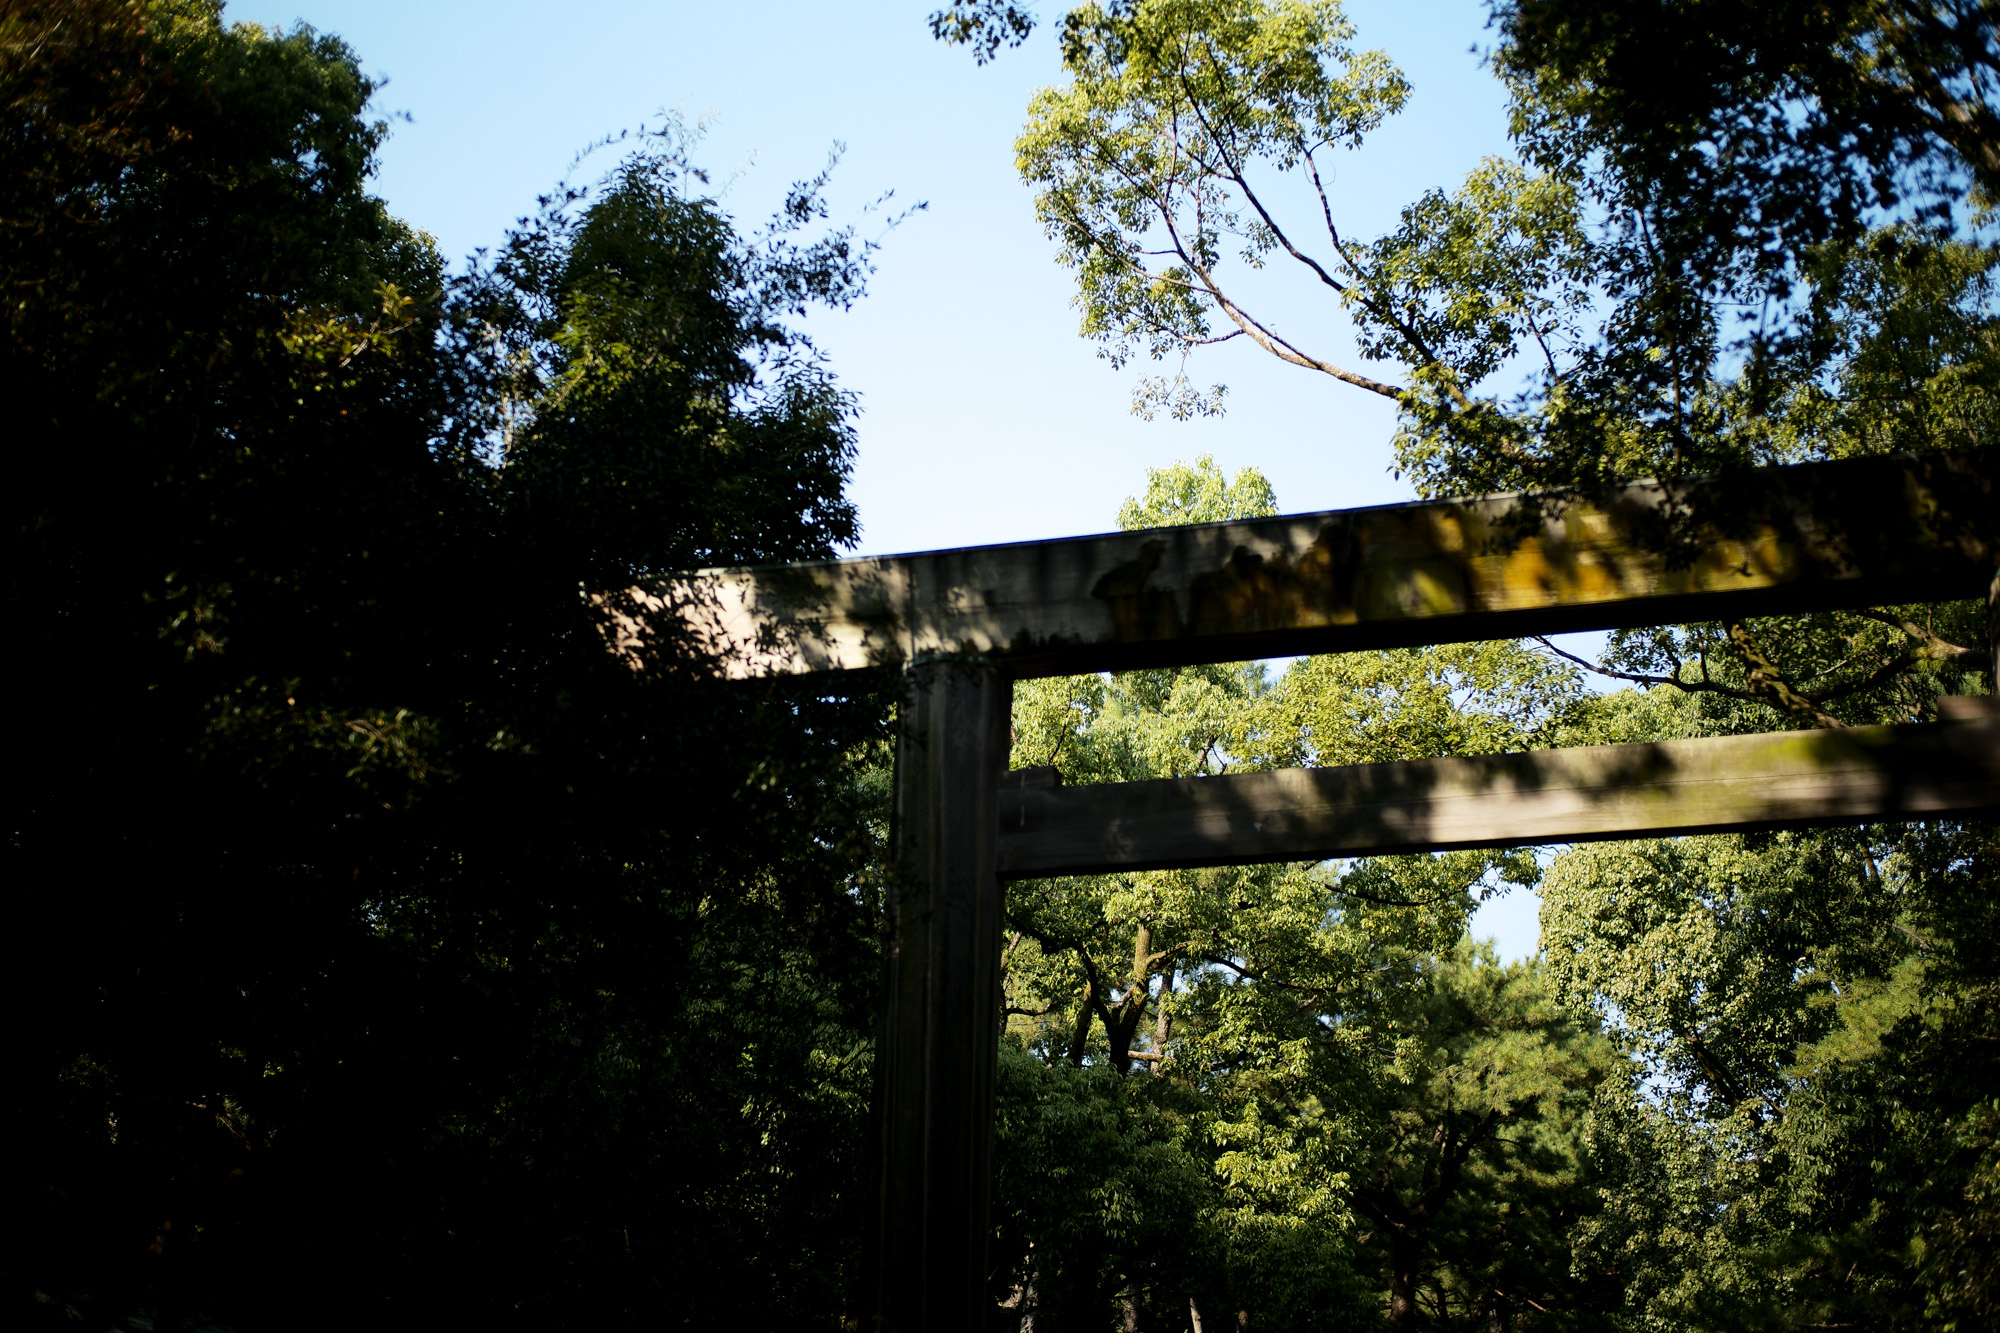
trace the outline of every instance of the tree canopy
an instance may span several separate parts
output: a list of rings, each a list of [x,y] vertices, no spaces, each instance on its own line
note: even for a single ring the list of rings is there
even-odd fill
[[[871,252],[824,218],[819,181],[802,182],[770,224],[744,230],[713,199],[675,123],[624,142],[608,175],[552,191],[491,258],[457,272],[367,191],[381,126],[353,54],[333,36],[229,23],[205,0],[25,0],[0,7],[0,268],[9,296],[0,372],[9,394],[22,754],[6,859],[22,951],[24,1193],[34,1218],[19,1267],[45,1319],[204,1318],[246,1328],[495,1321],[541,1327],[787,1321],[838,1309],[847,1264],[878,979],[874,865],[881,784],[866,764],[886,714],[866,683],[841,698],[706,689],[669,642],[640,679],[607,657],[586,593],[624,588],[635,575],[735,560],[824,558],[852,539],[853,405],[796,327],[797,312],[860,295]]]
[[[862,676],[716,685],[689,644],[655,637],[636,672],[604,650],[599,608],[638,580],[711,564],[826,559],[854,540],[855,406],[799,324],[864,294],[874,249],[828,217],[822,173],[761,224],[732,217],[698,166],[698,136],[673,119],[600,149],[601,172],[554,185],[493,252],[455,266],[368,191],[383,132],[354,52],[329,34],[226,23],[218,0],[0,0],[0,376],[12,413],[18,771],[5,865],[18,910],[23,1317],[39,1323],[780,1327],[842,1324],[861,1220],[885,879],[890,684]],[[1547,1329],[1986,1328],[2000,1315],[2000,1071],[1994,1066],[1995,828],[1959,822],[1020,882],[1009,887],[991,1295],[1005,1327]],[[1992,284],[1994,8],[1985,4],[1502,4],[1490,65],[1512,91],[1517,155],[1412,202],[1385,236],[1349,236],[1320,166],[1397,112],[1409,85],[1328,0],[1110,0],[1062,18],[1066,83],[1035,100],[1018,152],[1095,339],[1116,358],[1172,358],[1230,337],[1399,404],[1399,463],[1425,491],[1552,485],[1856,453],[1990,447],[2000,378]],[[1015,689],[1013,760],[1092,782],[1932,717],[1939,696],[1989,689],[1971,603],[1629,631],[1593,663],[1529,642],[1034,680]],[[1129,528],[1275,513],[1268,482],[1200,460],[1154,471],[1118,517]],[[1328,293],[1356,357],[1264,320],[1237,280],[1267,262]],[[1542,956],[1505,964],[1466,934],[1479,901],[1535,887],[1544,901]],[[972,0],[932,20],[984,59],[1034,30],[1026,8]],[[1220,405],[1177,375],[1142,383],[1141,406],[1186,415]]]
[[[1580,1126],[1593,1086],[1616,1062],[1612,1046],[1560,1006],[1534,963],[1507,965],[1462,939],[1477,900],[1540,877],[1532,855],[1477,851],[1322,865],[1268,866],[1029,881],[1009,886],[1000,1171],[1002,1300],[1036,1327],[1105,1327],[1118,1311],[1147,1327],[1241,1318],[1252,1327],[1333,1328],[1369,1321],[1379,1299],[1396,1329],[1512,1318],[1532,1300],[1576,1302],[1564,1234],[1591,1205]],[[1526,748],[1579,725],[1586,703],[1570,667],[1512,643],[1302,659],[1275,677],[1262,665],[1211,666],[1029,681],[1015,686],[1015,764],[1054,764],[1068,781],[1097,782]],[[1252,470],[1226,479],[1207,458],[1150,473],[1148,488],[1119,514],[1126,528],[1274,513],[1270,484]]]
[[[1331,167],[1404,105],[1411,87],[1385,51],[1364,49],[1337,0],[1119,0],[1069,9],[1058,34],[1067,81],[1034,99],[1016,153],[1061,263],[1075,272],[1082,331],[1119,364],[1136,355],[1183,363],[1207,344],[1243,339],[1288,362],[1400,404],[1399,466],[1427,493],[1575,484],[1879,449],[1983,447],[1992,435],[1991,228],[1996,12],[1988,4],[1608,6],[1590,1],[1496,5],[1489,67],[1510,90],[1515,157],[1486,161],[1459,185],[1404,202],[1400,224],[1379,237],[1355,234]],[[984,0],[939,11],[933,31],[986,57],[1033,30],[1030,10]],[[1182,416],[1221,410],[1219,390],[1198,391],[1183,371],[1141,381],[1135,406]],[[1263,310],[1270,266],[1324,296],[1328,319],[1288,329]]]
[[[1498,3],[1487,66],[1509,89],[1514,153],[1409,202],[1385,235],[1354,235],[1330,169],[1411,95],[1407,79],[1327,0],[1117,0],[1071,8],[1057,26],[1065,79],[1032,101],[1016,153],[1060,262],[1074,273],[1082,333],[1118,365],[1142,356],[1179,365],[1138,385],[1134,410],[1185,417],[1222,410],[1222,391],[1193,386],[1185,369],[1231,340],[1398,404],[1397,467],[1427,495],[1534,486],[1574,495],[1619,480],[1860,454],[1993,447],[1996,402],[1992,114],[2000,15],[1991,5]],[[1283,883],[1292,899],[1238,891],[1214,938],[1221,1016],[1278,995],[1228,1051],[1265,1137],[1208,1139],[1217,1199],[1244,1182],[1321,1180],[1321,1196],[1265,1206],[1341,1237],[1312,1263],[1345,1265],[1400,1327],[1987,1328],[1995,1318],[1989,913],[1995,833],[1977,821],[1557,848],[1486,869],[1541,888],[1544,952],[1529,981],[1511,983],[1454,944],[1477,873],[1454,879],[1448,858],[1130,878],[1083,910],[1103,941],[1027,1002],[1051,1060],[1095,1012],[1115,1067],[1135,1010],[1167,1015],[1156,1049],[1198,1051],[1200,981],[1154,976],[1187,965],[1182,903],[1139,881]],[[1547,642],[1328,659],[1141,690],[1142,675],[1075,687],[1041,712],[1159,763],[1345,762],[1456,750],[1649,739],[1932,717],[1939,695],[1990,691],[1984,607],[1962,603],[1622,631],[1593,662]],[[1452,1146],[1479,1098],[1390,1061],[1372,1085],[1357,1052],[1337,1064],[1345,1083],[1287,1083],[1365,1024],[1438,1052],[1500,1048],[1453,1045],[1450,1013],[1482,994],[1481,1042],[1559,1011],[1524,1084],[1550,1090],[1534,1160]],[[1359,989],[1291,990],[1303,952],[1273,954],[1266,902],[1290,903],[1294,929],[1337,933],[1360,958],[1410,958],[1424,982],[1405,990],[1357,965]],[[1032,10],[983,0],[939,11],[933,32],[987,60],[1033,33]],[[1284,328],[1259,303],[1270,270],[1325,296],[1326,321]],[[1585,695],[1567,667],[1639,689]],[[1203,1166],[1198,1135],[1174,1121],[1170,1139]],[[1029,886],[1018,911],[1039,923],[1046,888]],[[1069,888],[1047,900],[1073,913],[1092,899]],[[1539,1212],[1507,1203],[1526,1180]]]

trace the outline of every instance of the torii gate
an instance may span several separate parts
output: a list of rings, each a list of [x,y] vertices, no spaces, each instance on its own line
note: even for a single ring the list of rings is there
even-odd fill
[[[1058,786],[1054,769],[1007,772],[1012,679],[1987,596],[1993,677],[2000,681],[2000,458],[1992,454],[1850,459],[1692,482],[1640,482],[1599,501],[1503,495],[834,562],[712,571],[600,601],[614,649],[637,657],[656,623],[689,631],[732,678],[890,668],[902,673],[892,844],[896,856],[886,1008],[876,1062],[880,1198],[866,1246],[862,1315],[884,1331],[950,1333],[984,1326],[990,1140],[998,1037],[1002,881],[1015,878],[2000,812],[2000,707],[1991,699],[1946,699],[1940,724],[1820,730],[1075,787]]]

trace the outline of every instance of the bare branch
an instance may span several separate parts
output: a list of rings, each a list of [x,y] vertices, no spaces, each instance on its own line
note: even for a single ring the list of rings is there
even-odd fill
[[[1651,686],[1673,686],[1687,693],[1709,692],[1753,702],[1762,702],[1762,697],[1746,690],[1713,681],[1706,674],[1705,661],[1702,679],[1692,681],[1685,680],[1678,674],[1682,664],[1676,659],[1674,674],[1660,675],[1622,671],[1597,665],[1558,647],[1543,636],[1530,636],[1545,650],[1600,676]]]
[[[1548,344],[1531,310],[1523,308],[1522,313],[1533,336],[1544,357],[1552,380],[1559,384],[1565,377],[1558,367]]]

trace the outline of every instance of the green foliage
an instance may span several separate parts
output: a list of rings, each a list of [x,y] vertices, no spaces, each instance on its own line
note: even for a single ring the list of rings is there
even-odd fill
[[[1931,413],[1909,396],[1948,367],[1970,363],[1975,402],[1991,405],[1990,197],[2000,126],[1982,89],[1994,74],[1996,13],[1990,5],[1705,3],[1674,10],[1552,0],[1494,6],[1502,37],[1493,64],[1513,92],[1513,135],[1526,163],[1571,187],[1589,206],[1574,254],[1592,277],[1601,322],[1547,360],[1545,375],[1512,405],[1513,428],[1486,439],[1455,428],[1446,403],[1413,413],[1404,437],[1405,461],[1423,485],[1477,488],[1768,463],[1851,452],[1842,442],[1779,426],[1799,394],[1837,398],[1850,418],[1906,418],[1896,440],[1870,439],[1864,448],[1983,448],[1991,443],[1982,405]],[[1911,338],[1917,328],[1957,310],[1985,331],[1969,340]],[[1860,345],[1899,349],[1892,385],[1871,378],[1884,364]]]
[[[1146,498],[1128,497],[1117,516],[1119,529],[1129,531],[1151,527],[1204,523],[1273,516],[1278,513],[1277,499],[1267,479],[1253,468],[1242,468],[1233,480],[1225,479],[1209,455],[1200,455],[1193,465],[1178,462],[1166,469],[1148,469]]]
[[[1810,1324],[1983,1328],[1993,1291],[1991,981],[1995,847],[1989,828],[1945,824],[1585,845],[1537,858],[1476,853],[1045,881],[1012,886],[1007,981],[1011,1078],[1045,1067],[1043,1124],[1093,1125],[1089,1197],[1056,1197],[1048,1169],[1003,1167],[1011,1306],[1061,1326],[1163,1318],[1185,1294],[1206,1317],[1232,1305],[1271,1327],[1317,1326],[1290,1298],[1309,1273],[1340,1272],[1350,1286],[1311,1298],[1344,1321],[1372,1303],[1399,1327],[1569,1326],[1732,1330]],[[1925,714],[1938,694],[1978,688],[1982,675],[1945,637],[1976,642],[1982,608],[1958,605],[1626,634],[1609,660],[1676,673],[1647,691],[1590,696],[1558,656],[1500,643],[1304,659],[1277,676],[1239,665],[1024,683],[1016,692],[1016,764],[1056,763],[1067,780],[1089,782],[1764,730],[1771,700],[1727,650],[1737,633],[1753,659],[1801,664],[1796,695],[1853,723]],[[1121,516],[1126,524],[1222,520],[1270,498],[1203,461],[1156,471]],[[1472,903],[1511,880],[1543,891],[1544,960],[1504,969],[1461,942]],[[1175,1229],[1157,1228],[1158,1187],[1201,1178],[1205,1203]]]
[[[1360,347],[1372,359],[1400,361],[1413,346],[1424,349],[1423,361],[1412,373],[1439,389],[1467,388],[1489,380],[1531,343],[1535,358],[1555,373],[1555,350],[1576,343],[1591,306],[1591,257],[1577,182],[1552,173],[1535,172],[1505,159],[1487,159],[1454,194],[1432,189],[1404,209],[1399,227],[1367,248],[1371,278],[1396,314],[1389,318],[1364,305],[1359,311]]]
[[[1066,83],[1037,95],[1018,146],[1019,165],[1078,290],[1084,332],[1112,359],[1182,357],[1179,375],[1141,382],[1136,408],[1183,417],[1220,410],[1224,389],[1191,386],[1185,357],[1205,344],[1245,336],[1278,358],[1398,401],[1397,467],[1428,495],[1539,487],[1576,496],[1624,479],[1878,453],[1992,448],[2000,388],[1993,278],[1999,12],[1990,4],[1700,2],[1667,6],[1552,0],[1497,4],[1492,69],[1509,87],[1517,159],[1483,162],[1457,189],[1426,192],[1383,237],[1349,235],[1322,161],[1372,132],[1410,91],[1384,54],[1364,54],[1336,6],[1116,0],[1072,9],[1060,28]],[[1426,1223],[1428,1288],[1393,1254],[1381,1268],[1404,1321],[1484,1318],[1481,1291],[1564,1290],[1548,1309],[1636,1328],[1987,1327],[1994,1311],[1991,828],[1936,824],[1579,847],[1555,855],[1543,880],[1546,979],[1588,1033],[1601,1026],[1624,1048],[1571,1090],[1608,1072],[1587,1115],[1568,1097],[1559,1225],[1510,1221],[1534,1279],[1480,1269],[1496,1247],[1449,1249],[1479,1227]],[[1087,779],[1934,718],[1938,697],[1990,690],[1983,606],[1961,603],[1621,631],[1593,670],[1647,690],[1591,699],[1547,658],[1507,644],[1296,663],[1278,680],[1240,668],[1037,685],[1017,722],[1022,762],[1054,762]],[[1361,1048],[1347,1050],[1340,1083],[1312,1082],[1321,1036],[1299,1019],[1324,1003],[1339,1032],[1428,1032],[1445,993],[1333,967],[1340,956],[1446,961],[1474,885],[1535,878],[1534,862],[1385,858],[1331,872],[1264,869],[1022,887],[1017,903],[1028,937],[1009,982],[1026,986],[1019,1037],[1051,1058],[1113,1060],[1149,1003],[1162,1015],[1151,1084],[1183,1077],[1213,1030],[1238,1102],[1211,1133],[1239,1174],[1300,1218],[1359,1212],[1363,1133],[1287,1140],[1267,1128],[1388,1123],[1340,1119],[1382,1088]],[[1258,314],[1257,273],[1270,263],[1323,290],[1376,370],[1312,350]],[[988,56],[1029,33],[1025,10],[983,1],[940,13],[935,30]],[[1413,1073],[1406,1144],[1450,1128],[1438,1109],[1460,1093]],[[1221,983],[1177,972],[1203,931]],[[1463,1196],[1490,1211],[1507,1192],[1497,1168]],[[1388,1176],[1425,1160],[1405,1147]],[[1112,1041],[1085,1041],[1093,1012]]]
[[[1251,867],[1023,882],[1008,889],[1006,1077],[1037,1109],[1010,1111],[1000,1141],[1001,1299],[1042,1326],[1106,1327],[1118,1314],[1174,1324],[1189,1301],[1205,1321],[1242,1310],[1256,1327],[1346,1327],[1389,1305],[1397,1327],[1503,1318],[1538,1327],[1532,1301],[1572,1311],[1597,1299],[1567,1276],[1566,1230],[1595,1206],[1578,1136],[1589,1089],[1612,1068],[1612,1048],[1556,1005],[1532,966],[1505,967],[1461,942],[1477,897],[1538,877],[1532,855],[1459,851],[1330,865]],[[1056,765],[1068,781],[1096,782],[1525,748],[1584,723],[1575,673],[1514,643],[1304,659],[1273,680],[1262,666],[1218,666],[1022,682],[1015,692],[1015,763]],[[1244,517],[1274,508],[1268,483],[1252,471],[1227,481],[1207,458],[1150,472],[1148,489],[1120,511],[1123,527]]]
[[[851,538],[852,406],[787,319],[803,306],[858,296],[869,251],[820,219],[818,182],[803,182],[778,220],[745,236],[706,194],[678,130],[640,138],[604,181],[554,194],[489,264],[460,277],[365,189],[380,136],[354,56],[334,37],[225,24],[214,3],[22,2],[0,5],[0,270],[9,294],[0,372],[14,410],[10,614],[20,642],[20,775],[5,862],[21,939],[23,1186],[30,1227],[16,1267],[55,1319],[207,1316],[240,1328],[484,1322],[539,1327],[801,1322],[832,1317],[849,1263],[878,969],[874,862],[880,841],[882,698],[705,687],[667,642],[642,678],[609,661],[585,593],[617,593],[634,575],[730,560],[820,558]]]
[[[1206,1173],[1185,1144],[1189,1126],[1180,1108],[1129,1094],[1120,1077],[1106,1065],[1079,1066],[1035,1059],[1016,1046],[1002,1045],[996,1120],[996,1247],[1022,1255],[1032,1274],[1009,1298],[1016,1318],[1033,1318],[1035,1328],[1106,1328],[1127,1293],[1159,1293],[1151,1304],[1165,1309],[1214,1247],[1201,1220],[1208,1209]]]
[[[2000,400],[2000,351],[1993,334],[1996,250],[1901,226],[1878,229],[1851,245],[1814,251],[1809,312],[1802,348],[1788,363],[1771,357],[1738,393],[1760,393],[1770,404],[1762,414],[1747,409],[1733,413],[1732,429],[1760,435],[1752,447],[1759,455],[1782,459],[1990,447],[2000,435],[1994,412]],[[1814,362],[1823,359],[1831,374],[1814,375]]]
[[[778,1326],[831,1320],[851,1260],[877,978],[885,703],[873,687],[713,689],[666,640],[636,676],[606,658],[590,598],[696,564],[825,557],[851,538],[852,405],[791,319],[861,294],[871,249],[823,222],[822,174],[749,235],[719,208],[676,125],[641,137],[606,178],[547,197],[495,257],[460,276],[365,190],[382,131],[352,52],[313,31],[228,26],[205,0],[7,0],[0,18],[0,272],[9,293],[0,375],[13,408],[18,783],[5,869],[17,896],[26,1238],[18,1264],[56,1320],[208,1315],[244,1328],[399,1324]],[[1553,858],[1486,852],[1033,882],[1009,890],[996,1293],[1043,1329],[1249,1317],[1253,1327],[1542,1327],[1989,1326],[1999,1293],[2000,1087],[1991,1053],[2000,848],[1989,825],[1945,824],[1572,848]],[[1402,461],[1428,490],[1594,481],[1647,471],[1991,442],[1996,384],[1991,249],[1969,180],[1991,195],[1991,7],[1701,5],[1692,14],[1551,0],[1500,14],[1525,164],[1493,162],[1371,244],[1328,232],[1319,260],[1266,207],[1257,172],[1304,173],[1394,112],[1408,88],[1329,3],[1121,0],[1065,19],[1068,86],[1038,98],[1020,156],[1079,281],[1087,331],[1116,359],[1239,336],[1403,405]],[[1560,659],[1511,643],[1033,682],[1016,691],[1016,757],[1088,782],[1747,730],[1910,717],[1982,684],[1977,607],[1957,605],[1625,633],[1603,665],[1651,691],[1589,698]],[[1284,256],[1329,287],[1370,354],[1408,368],[1398,387],[1309,355],[1241,306],[1223,266]],[[1273,513],[1269,484],[1203,461],[1154,472],[1123,527]],[[1547,962],[1506,967],[1461,940],[1480,896],[1542,882]],[[980,0],[933,20],[986,57],[1032,26],[1019,7]],[[1180,379],[1144,388],[1141,403],[1187,416],[1218,404]]]
[[[1393,1018],[1396,1048],[1366,1119],[1366,1169],[1356,1171],[1355,1208],[1373,1227],[1366,1239],[1386,1274],[1392,1326],[1476,1327],[1494,1320],[1536,1327],[1591,1327],[1602,1318],[1603,1296],[1590,1273],[1572,1274],[1569,1231],[1599,1207],[1582,1137],[1592,1090],[1623,1065],[1610,1043],[1565,1012],[1533,961],[1499,966],[1489,946],[1461,945],[1432,964],[1431,986]]]
[[[1226,387],[1195,388],[1185,360],[1199,347],[1244,336],[1275,357],[1399,402],[1398,468],[1429,494],[1599,485],[1615,480],[1880,450],[1987,447],[1994,407],[1990,199],[2000,155],[1987,88],[1996,71],[1992,6],[1703,4],[1662,10],[1557,0],[1495,6],[1502,39],[1489,62],[1511,91],[1518,160],[1485,161],[1455,190],[1431,190],[1404,205],[1399,225],[1374,240],[1347,230],[1328,164],[1400,110],[1411,90],[1385,53],[1361,50],[1337,3],[1121,0],[1072,8],[1060,26],[1066,83],[1035,96],[1016,154],[1062,264],[1075,271],[1083,334],[1120,366],[1134,355],[1181,360],[1176,375],[1142,380],[1134,410],[1183,417],[1220,412]],[[1273,262],[1326,295],[1369,364],[1351,364],[1269,320],[1257,274]],[[989,56],[1032,26],[1016,6],[963,4],[934,16],[934,31]]]
[[[1970,184],[1993,197],[2000,125],[1988,92],[1996,65],[1996,12],[1990,3],[1859,3],[1797,4],[1707,0],[1678,12],[1568,0],[1508,0],[1493,7],[1506,40],[1498,55],[1504,71],[1532,82],[1547,111],[1521,110],[1529,136],[1579,137],[1629,179],[1661,187],[1651,197],[1676,232],[1703,237],[1741,263],[1776,272],[1791,253],[1863,227],[1871,204],[1949,210]]]
[[[1646,1074],[1601,1089],[1590,1132],[1591,1152],[1606,1180],[1603,1209],[1577,1233],[1576,1263],[1621,1282],[1626,1327],[1740,1329],[1843,1323],[1885,1328],[1986,1327],[1994,1249],[1985,1203],[1996,1070],[1987,1050],[1993,1015],[1991,886],[1999,863],[1991,827],[1946,824],[1662,840],[1569,849],[1542,878],[1544,965],[1566,1001],[1601,1018]],[[1637,711],[1665,731],[1687,729],[1701,699],[1660,689]]]
[[[1994,118],[1977,92],[1993,74],[1992,7],[1698,5],[1685,14],[1558,0],[1497,7],[1503,40],[1490,64],[1511,90],[1518,160],[1485,161],[1455,190],[1431,190],[1404,206],[1398,226],[1372,240],[1345,232],[1327,164],[1401,109],[1410,87],[1382,51],[1362,51],[1338,5],[1224,0],[1125,0],[1071,9],[1060,30],[1066,82],[1034,97],[1016,155],[1062,263],[1076,273],[1083,331],[1112,360],[1181,358],[1179,371],[1140,381],[1134,411],[1185,418],[1221,412],[1227,387],[1196,388],[1185,360],[1199,347],[1244,336],[1282,360],[1398,401],[1397,468],[1428,495],[1534,487],[1572,496],[1633,478],[1874,453],[1990,448],[2000,404],[1991,214],[1967,182],[1992,182]],[[1756,700],[1792,724],[1830,725],[1896,704],[1910,717],[1978,670],[1980,637],[1960,607],[1943,631],[1928,612],[1822,617],[1803,629],[1774,622],[1622,638],[1605,665],[1613,675]],[[1258,314],[1257,273],[1273,262],[1326,294],[1368,362],[1403,366],[1401,384],[1309,348]],[[1025,17],[1007,6],[957,5],[934,20],[938,34],[993,55],[1001,36],[1026,37]]]
[[[1058,261],[1076,271],[1083,336],[1098,340],[1115,366],[1141,351],[1155,360],[1244,335],[1284,358],[1353,380],[1354,374],[1314,359],[1245,311],[1224,292],[1218,269],[1229,258],[1260,268],[1272,252],[1298,250],[1245,178],[1253,163],[1308,173],[1318,187],[1322,155],[1352,145],[1404,104],[1408,83],[1381,52],[1352,50],[1353,29],[1335,0],[1150,0],[1133,6],[1078,7],[1065,26],[1064,61],[1070,84],[1038,93],[1016,148],[1021,175],[1037,192],[1037,213],[1059,247]],[[1140,403],[1166,398],[1177,417],[1219,410],[1219,393],[1189,396],[1182,376],[1172,388],[1153,383]],[[1353,266],[1344,253],[1330,270],[1312,265],[1317,277],[1345,299],[1352,298]],[[1209,321],[1219,313],[1235,327],[1218,334]]]
[[[1575,1264],[1623,1285],[1621,1327],[1718,1330],[1846,1324],[1871,1327],[1986,1327],[1994,1250],[1982,1203],[1996,1073],[1991,1060],[1994,841],[1991,826],[1944,824],[1641,841],[1572,848],[1555,857],[1541,881],[1544,967],[1566,1001],[1594,1015],[1646,1073],[1601,1089],[1590,1127],[1591,1156],[1604,1177],[1603,1209],[1575,1234]],[[1608,659],[1661,682],[1645,693],[1612,696],[1581,710],[1577,738],[1616,741],[1768,729],[1770,698],[1727,652],[1730,634],[1749,639],[1756,659],[1791,662],[1806,722],[1873,722],[1927,715],[1938,693],[1981,689],[1985,672],[1946,639],[1977,640],[1983,607],[1950,605],[1617,635]],[[1934,648],[1912,661],[1908,644]]]
[[[743,238],[714,201],[698,194],[707,177],[689,159],[692,136],[671,121],[595,188],[562,188],[512,236],[490,271],[476,273],[468,286],[465,317],[486,340],[491,445],[539,539],[586,540],[587,548],[562,554],[584,564],[594,588],[672,568],[822,556],[857,535],[856,513],[841,493],[853,454],[852,399],[838,389],[810,342],[782,322],[814,302],[847,307],[863,290],[872,246],[855,244],[851,227],[802,242],[798,234],[824,214],[817,195],[827,176],[797,186],[784,211],[758,234]]]

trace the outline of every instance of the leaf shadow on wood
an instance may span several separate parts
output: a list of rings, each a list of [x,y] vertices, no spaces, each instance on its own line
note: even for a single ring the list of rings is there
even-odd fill
[[[1070,787],[1009,784],[1001,791],[1000,872],[1006,878],[1333,858],[1476,847],[1498,847],[1986,813],[2000,809],[2000,717],[1983,711],[1977,718],[1936,724],[1801,731]]]

